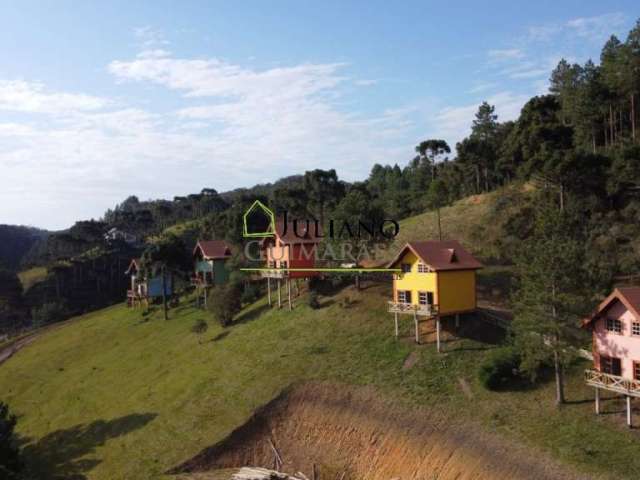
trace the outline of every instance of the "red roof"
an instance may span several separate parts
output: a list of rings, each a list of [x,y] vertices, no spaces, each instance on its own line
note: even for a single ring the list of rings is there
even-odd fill
[[[208,259],[223,259],[231,257],[231,250],[229,246],[224,241],[220,240],[205,240],[207,241],[199,240],[194,248],[193,254],[195,255],[198,250],[202,253],[203,258]]]
[[[459,242],[452,240],[445,241],[416,241],[408,242],[388,266],[390,268],[397,264],[402,258],[407,250],[411,250],[419,259],[435,271],[456,270],[463,270],[478,269],[484,266],[477,260],[466,250],[462,246]]]
[[[587,326],[593,321],[598,319],[615,301],[619,301],[640,320],[640,287],[632,286],[630,287],[621,287],[615,288],[613,292],[599,304],[596,310],[590,316],[583,320],[583,326]]]

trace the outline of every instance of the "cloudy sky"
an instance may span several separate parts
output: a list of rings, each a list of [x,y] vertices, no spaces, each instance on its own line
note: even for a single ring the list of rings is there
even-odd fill
[[[133,193],[142,199],[165,198],[196,192],[207,186],[221,191],[268,181],[313,168],[336,168],[342,179],[364,179],[374,163],[406,164],[412,157],[413,146],[424,138],[445,138],[452,146],[465,135],[480,101],[494,103],[501,120],[514,119],[527,98],[546,91],[549,72],[561,57],[582,62],[591,57],[597,60],[602,44],[611,33],[624,37],[640,15],[636,1],[488,2],[400,2],[344,1],[166,2],[48,2],[0,2],[0,223],[32,225],[52,229],[66,228],[79,219],[99,218],[106,210]]]

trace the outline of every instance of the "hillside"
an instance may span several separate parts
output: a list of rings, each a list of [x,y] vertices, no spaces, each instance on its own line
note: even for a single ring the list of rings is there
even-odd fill
[[[373,387],[376,398],[389,398],[398,409],[426,408],[449,446],[481,442],[478,431],[495,442],[504,465],[516,465],[520,450],[510,444],[515,442],[536,452],[526,454],[547,472],[566,471],[556,463],[562,461],[598,478],[637,478],[640,473],[636,432],[625,430],[617,399],[604,402],[607,414],[597,418],[592,415],[592,392],[583,385],[581,372],[585,365],[575,365],[568,376],[569,405],[558,411],[553,406],[553,385],[547,382],[536,388],[496,393],[485,391],[476,380],[476,367],[494,346],[474,338],[492,338],[489,327],[469,321],[463,339],[446,342],[444,355],[439,356],[432,345],[417,346],[410,341],[410,322],[403,322],[403,340],[394,340],[391,321],[384,308],[390,285],[373,285],[358,293],[350,287],[338,293],[321,297],[322,309],[310,310],[300,298],[293,312],[268,309],[263,300],[245,309],[227,330],[213,323],[201,340],[190,330],[196,320],[208,314],[184,304],[171,312],[171,320],[163,321],[158,313],[144,319],[139,311],[117,306],[89,314],[57,330],[48,332],[0,366],[0,392],[20,417],[18,432],[24,441],[30,470],[39,478],[139,479],[156,478],[221,440],[248,419],[255,409],[277,397],[287,386],[301,381],[329,382],[339,392],[341,383]]]
[[[0,225],[0,264],[12,270],[18,270],[24,257],[28,254],[32,247],[41,240],[45,239],[49,233],[43,230],[31,227],[11,225]]]

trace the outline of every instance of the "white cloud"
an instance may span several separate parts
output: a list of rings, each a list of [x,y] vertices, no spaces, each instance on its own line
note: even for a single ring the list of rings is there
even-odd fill
[[[469,93],[479,93],[487,91],[492,89],[498,86],[498,83],[494,82],[480,82],[482,83],[477,83],[471,88],[466,92]]]
[[[109,104],[108,100],[94,96],[77,93],[54,92],[46,90],[42,83],[31,83],[19,80],[0,81],[0,110],[39,113],[62,113],[67,112],[97,110],[103,108]]]
[[[356,86],[370,86],[374,85],[378,83],[378,81],[373,79],[362,79],[360,80],[353,81]]]
[[[626,16],[621,13],[609,13],[597,16],[576,18],[569,20],[566,24],[570,31],[581,37],[586,38],[595,42],[600,42],[607,38],[614,30],[626,23]]]
[[[511,60],[523,58],[525,54],[521,49],[515,48],[511,48],[509,49],[497,49],[489,50],[487,54],[488,54],[489,58],[498,61],[507,60]]]
[[[225,190],[267,181],[311,168],[336,168],[342,178],[353,180],[365,177],[374,162],[389,163],[412,151],[407,141],[414,109],[396,109],[365,115],[341,109],[342,90],[354,88],[342,64],[303,64],[258,70],[214,59],[174,58],[169,52],[148,50],[128,61],[113,61],[107,68],[119,82],[153,83],[178,92],[183,98],[177,108],[164,111],[156,107],[152,113],[141,108],[88,95],[52,92],[39,84],[17,83],[1,97],[0,106],[24,112],[48,112],[46,117],[33,115],[26,121],[0,123],[0,167],[3,173],[0,203],[6,207],[0,214],[0,222],[29,223],[47,227],[63,227],[82,217],[95,217],[133,192],[143,198],[167,197],[197,191],[205,186]],[[28,209],[11,200],[27,194],[31,197]]]

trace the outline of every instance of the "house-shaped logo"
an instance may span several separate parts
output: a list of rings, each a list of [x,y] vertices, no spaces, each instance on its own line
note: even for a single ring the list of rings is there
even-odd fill
[[[248,238],[254,238],[271,237],[275,236],[275,216],[274,212],[257,199],[246,211],[243,216],[243,237]],[[250,223],[254,223],[256,219],[259,221],[255,222],[264,225],[254,231],[250,226]]]

